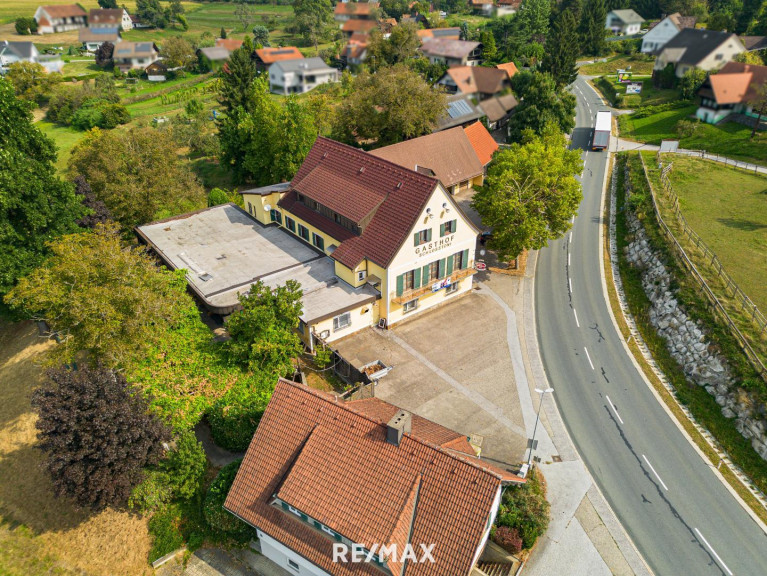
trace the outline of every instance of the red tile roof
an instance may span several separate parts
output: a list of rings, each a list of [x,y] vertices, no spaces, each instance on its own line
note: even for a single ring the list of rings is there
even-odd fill
[[[73,4],[71,5],[50,5],[42,7],[48,15],[52,18],[79,17],[88,15],[78,4]]]
[[[271,64],[278,61],[304,58],[303,54],[295,47],[291,47],[273,48],[269,47],[255,50],[258,57],[266,64]]]
[[[338,576],[381,574],[380,569],[366,564],[332,563],[332,538],[271,503],[275,496],[358,544],[413,544],[434,544],[434,563],[411,563],[406,570],[410,576],[454,576],[468,574],[484,533],[498,491],[504,481],[501,473],[479,460],[461,456],[416,436],[423,423],[413,422],[413,433],[404,435],[398,447],[386,442],[386,424],[365,414],[364,409],[382,413],[383,407],[339,402],[334,396],[280,379],[224,504],[227,509],[326,571]],[[388,564],[393,573],[399,573],[401,566]]]
[[[104,25],[111,24],[116,26],[121,24],[124,10],[121,8],[119,9],[91,9],[88,16],[88,24],[92,27],[97,24]]]
[[[355,237],[355,234],[334,221],[321,214],[312,210],[297,200],[296,191],[288,191],[278,203],[280,207],[329,235],[340,242]]]
[[[340,2],[339,0],[334,9],[334,14],[339,15],[347,15],[352,16],[356,15],[363,16],[370,16],[371,9],[378,8],[378,2]]]
[[[767,83],[767,66],[752,65],[735,62],[729,62],[718,72],[709,76],[708,80],[715,99],[718,104],[732,104],[753,101],[758,98],[757,87]]]
[[[481,122],[477,122],[463,129],[470,142],[476,154],[483,166],[487,166],[492,159],[493,154],[499,148],[498,143],[494,140],[492,136]]]
[[[514,62],[509,62],[505,63],[496,65],[496,68],[505,71],[510,79],[512,77],[519,71]]]
[[[215,42],[215,46],[224,48],[231,52],[238,49],[242,46],[243,42],[244,41],[236,39],[230,38],[217,38]]]
[[[350,146],[319,136],[291,183],[293,189],[357,222],[375,210],[373,217],[360,235],[344,240],[331,257],[353,269],[366,257],[386,269],[404,242],[437,185],[436,179],[414,172]]]
[[[361,20],[354,19],[344,22],[342,28],[343,32],[367,32],[379,26],[376,22],[372,20]]]
[[[446,74],[451,78],[460,92],[466,94],[480,93],[487,94],[497,94],[509,86],[509,77],[506,71],[502,69],[477,66],[457,66],[447,70]]]

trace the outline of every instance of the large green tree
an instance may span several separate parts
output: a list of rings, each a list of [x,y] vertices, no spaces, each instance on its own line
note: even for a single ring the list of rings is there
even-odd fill
[[[302,353],[303,347],[296,331],[302,311],[302,291],[299,283],[289,279],[285,285],[273,289],[260,281],[253,285],[248,293],[240,296],[241,310],[235,312],[228,318],[227,327],[231,337],[228,343],[229,352],[237,362],[253,370],[278,376],[292,375],[293,369],[293,360]]]
[[[236,181],[247,181],[262,185],[288,180],[295,174],[321,129],[328,111],[322,96],[312,95],[303,101],[294,95],[288,96],[281,104],[270,95],[267,77],[263,75],[254,81],[244,105],[237,108],[220,122],[219,133],[222,161],[232,167]]]
[[[49,97],[53,86],[62,81],[62,76],[58,73],[48,73],[44,67],[39,63],[33,62],[18,61],[9,66],[5,78],[13,84],[16,95],[20,98],[40,104],[44,103]]]
[[[55,145],[33,123],[30,103],[17,98],[10,82],[0,77],[0,247],[0,295],[4,294],[14,286],[18,280],[37,267],[48,252],[47,243],[60,235],[77,231],[76,221],[86,213],[71,184],[58,178],[55,167],[56,155]]]
[[[306,41],[317,49],[320,40],[327,35],[333,17],[331,4],[330,0],[293,0],[293,5],[295,21],[298,28]]]
[[[333,125],[333,134],[336,139],[349,143],[366,142],[375,142],[378,147],[430,133],[435,126],[438,118],[445,112],[446,98],[442,92],[435,90],[418,74],[402,63],[393,67],[379,69],[377,74],[361,73],[354,79],[352,92],[338,107]]]
[[[572,83],[577,77],[576,59],[579,53],[580,44],[577,32],[575,17],[571,11],[565,10],[558,15],[553,24],[552,33],[546,41],[546,51],[542,64],[542,69],[551,74],[558,89],[562,88]]]
[[[541,44],[548,35],[549,25],[549,18],[551,10],[551,4],[550,0],[524,0],[517,15],[520,24],[525,32],[527,39]]]
[[[590,55],[598,56],[604,54],[607,46],[605,26],[607,11],[604,0],[586,0],[582,13],[582,17],[580,25],[581,45],[583,52]]]
[[[69,170],[72,176],[84,175],[97,198],[105,203],[115,219],[127,229],[163,217],[199,208],[205,201],[204,190],[194,174],[181,162],[170,130],[160,130],[149,127],[136,127],[129,130],[111,131],[92,130],[72,151],[69,163]]]
[[[228,115],[239,107],[247,108],[249,95],[254,81],[258,75],[255,62],[252,58],[253,46],[250,38],[246,37],[242,46],[231,53],[225,70],[221,78],[221,85],[219,95],[219,101]]]
[[[523,137],[525,131],[529,130],[538,135],[543,135],[549,125],[555,125],[561,133],[569,133],[575,126],[575,109],[576,101],[575,96],[562,87],[558,89],[554,80],[550,74],[541,72],[521,71],[512,78],[512,88],[520,102],[510,120],[509,125],[509,139],[513,142],[519,142]]]
[[[163,443],[170,439],[169,431],[156,416],[149,413],[148,403],[139,390],[130,386],[123,375],[100,367],[92,368],[82,366],[73,370],[62,368],[50,371],[46,383],[34,392],[32,402],[39,416],[36,426],[39,431],[40,447],[46,454],[44,464],[52,479],[55,495],[74,498],[78,505],[97,510],[125,503],[134,487],[142,480],[144,467],[158,462],[163,453]]]
[[[417,34],[416,24],[406,23],[394,27],[389,37],[385,39],[380,30],[374,29],[370,35],[370,42],[368,48],[367,64],[371,71],[387,66],[391,66],[415,58],[421,45],[421,41]]]
[[[51,351],[53,360],[72,361],[82,352],[87,358],[110,367],[124,366],[140,358],[142,351],[161,338],[166,327],[171,327],[178,321],[184,295],[185,281],[182,272],[173,273],[157,267],[155,261],[140,250],[127,247],[122,241],[114,224],[99,225],[92,231],[66,235],[50,243],[51,254],[42,265],[20,281],[4,298],[7,304],[28,316],[46,321],[52,330],[62,338],[62,344]]]
[[[581,186],[576,177],[581,172],[583,164],[578,151],[567,149],[564,137],[554,126],[541,137],[533,136],[524,143],[513,145],[496,153],[490,166],[485,184],[474,196],[472,204],[481,216],[483,224],[492,228],[493,234],[487,247],[498,252],[499,258],[506,260],[517,257],[524,249],[539,249],[547,245],[548,241],[558,238],[568,230],[582,198]]]

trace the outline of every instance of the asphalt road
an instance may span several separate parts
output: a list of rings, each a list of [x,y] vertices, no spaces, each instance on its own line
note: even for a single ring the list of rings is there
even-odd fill
[[[536,314],[540,347],[544,366],[568,430],[593,477],[650,567],[657,575],[767,575],[767,536],[731,495],[674,424],[645,383],[620,342],[620,337],[610,318],[600,276],[599,242],[601,197],[608,156],[605,152],[584,151],[583,200],[572,231],[540,252],[536,275]],[[574,86],[577,102],[577,123],[571,146],[587,150],[596,111],[606,108],[585,81],[579,77]]]

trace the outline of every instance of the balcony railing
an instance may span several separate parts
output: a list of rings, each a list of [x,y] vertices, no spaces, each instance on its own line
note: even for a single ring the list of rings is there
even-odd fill
[[[396,293],[392,296],[391,301],[398,304],[402,304],[424,295],[435,291],[431,288],[435,283],[443,281],[448,278],[450,279],[450,285],[464,278],[468,277],[477,273],[477,271],[473,266],[471,267],[455,271],[443,279],[433,281],[424,286],[414,289],[404,291],[401,296],[396,296]]]

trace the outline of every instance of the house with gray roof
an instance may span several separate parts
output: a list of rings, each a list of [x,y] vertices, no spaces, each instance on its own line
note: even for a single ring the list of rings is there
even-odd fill
[[[45,67],[48,72],[60,72],[64,64],[60,57],[56,56],[49,56],[41,55],[33,43],[29,41],[10,41],[4,40],[0,42],[0,74],[4,74],[8,72],[9,67],[16,62],[27,62],[38,63]]]
[[[466,41],[443,38],[429,38],[427,37],[422,39],[423,43],[421,50],[425,57],[433,64],[445,64],[449,67],[458,66],[477,66],[481,64],[483,45],[479,42]]]
[[[322,58],[318,57],[276,61],[269,68],[269,74],[270,92],[284,95],[293,94],[298,94],[307,92],[322,84],[339,81],[339,71],[327,65]]]
[[[605,28],[612,31],[615,35],[633,35],[639,33],[641,26],[645,19],[632,9],[611,10],[607,15]]]
[[[145,69],[151,64],[159,59],[159,52],[156,45],[152,42],[124,42],[119,43],[115,48],[113,55],[114,64],[124,73],[132,69]]]
[[[676,78],[681,78],[688,70],[699,69],[707,71],[717,70],[746,50],[743,44],[736,34],[718,31],[686,28],[682,30],[669,41],[665,45],[656,57],[654,68],[654,75],[669,65],[674,65]]]

